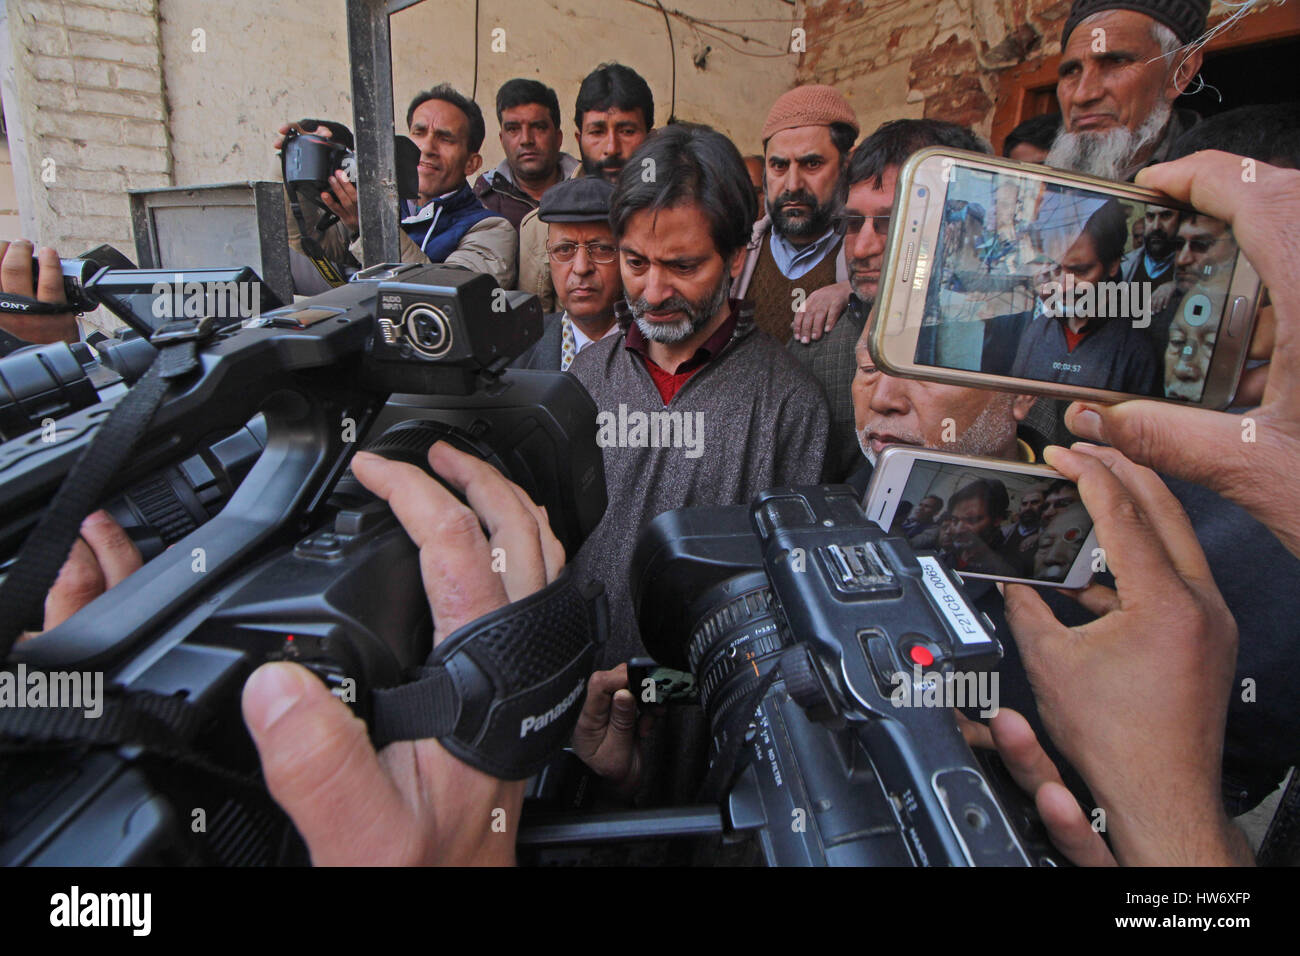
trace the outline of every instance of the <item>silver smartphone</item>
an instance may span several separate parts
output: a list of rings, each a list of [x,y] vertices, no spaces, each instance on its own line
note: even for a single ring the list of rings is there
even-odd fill
[[[1239,249],[1229,226],[1151,190],[958,150],[926,149],[911,156],[900,172],[869,348],[876,365],[889,374],[977,387],[1111,402],[1138,396],[1220,409],[1230,404],[1246,360],[1261,287],[1259,277]]]
[[[985,578],[1042,586],[1077,588],[1086,587],[1094,572],[1104,567],[1092,520],[1081,502],[1077,486],[1050,467],[897,445],[881,450],[864,501],[868,517],[888,532],[905,536],[916,551],[937,551],[951,568],[963,577]]]

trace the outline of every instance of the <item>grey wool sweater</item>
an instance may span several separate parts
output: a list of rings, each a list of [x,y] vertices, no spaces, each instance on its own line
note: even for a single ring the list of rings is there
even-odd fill
[[[626,347],[626,335],[611,336],[582,350],[570,367],[597,404],[608,500],[605,516],[573,560],[578,575],[603,582],[610,603],[610,633],[600,666],[607,669],[644,652],[631,602],[629,577],[631,557],[640,530],[657,515],[679,507],[747,504],[759,491],[776,486],[821,482],[828,444],[830,413],[825,393],[817,379],[770,337],[755,333],[751,309],[743,305],[734,333],[725,346],[681,387],[667,407],[641,357]],[[662,413],[681,413],[670,421]],[[643,426],[638,411],[649,421]]]

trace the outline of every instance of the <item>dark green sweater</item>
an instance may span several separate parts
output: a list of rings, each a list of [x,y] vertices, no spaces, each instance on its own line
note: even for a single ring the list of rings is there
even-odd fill
[[[627,422],[634,413],[673,412],[703,427],[690,447],[603,447],[608,503],[607,513],[574,559],[576,572],[604,582],[610,601],[610,636],[600,666],[606,669],[644,652],[631,604],[629,577],[631,555],[640,529],[660,513],[681,507],[748,503],[759,491],[776,486],[820,482],[827,450],[830,415],[825,395],[819,382],[770,337],[754,333],[752,311],[746,307],[728,344],[683,385],[666,407],[642,358],[627,349],[625,336],[611,336],[584,349],[570,367],[592,396],[599,410],[620,420],[619,404],[626,406],[621,419]],[[634,440],[634,426],[617,429]]]

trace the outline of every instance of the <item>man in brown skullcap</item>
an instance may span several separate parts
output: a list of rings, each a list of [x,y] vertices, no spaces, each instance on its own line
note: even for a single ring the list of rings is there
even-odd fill
[[[1187,48],[1205,32],[1210,0],[1075,0],[1063,31],[1057,95],[1062,115],[1062,128],[1045,161],[1047,165],[1121,181],[1132,178],[1141,167],[1165,160],[1175,139],[1198,120],[1190,110],[1174,110],[1173,102],[1183,93],[1201,68],[1202,52]]]
[[[756,327],[786,344],[792,337],[796,320],[829,313],[832,322],[844,310],[850,292],[840,236],[832,229],[832,220],[842,200],[841,176],[859,130],[855,113],[841,93],[826,85],[806,85],[787,91],[774,103],[763,126],[765,215],[756,221],[736,294],[754,303]]]

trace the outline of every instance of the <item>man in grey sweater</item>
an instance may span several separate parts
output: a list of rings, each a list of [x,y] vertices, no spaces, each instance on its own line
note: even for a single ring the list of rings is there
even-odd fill
[[[603,448],[609,505],[605,517],[576,557],[579,572],[603,580],[610,598],[611,632],[603,666],[612,667],[643,651],[629,595],[629,560],[639,531],[659,513],[684,506],[745,503],[766,487],[820,481],[827,449],[830,410],[818,381],[770,338],[755,333],[751,309],[728,297],[731,286],[741,268],[755,203],[741,157],[727,139],[711,129],[680,124],[656,132],[628,163],[611,203],[611,224],[618,244],[627,305],[617,313],[624,334],[604,339],[581,352],[570,367],[594,398],[598,409],[598,442]],[[651,182],[642,176],[645,168],[658,171]]]

